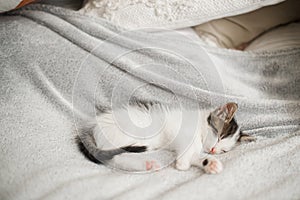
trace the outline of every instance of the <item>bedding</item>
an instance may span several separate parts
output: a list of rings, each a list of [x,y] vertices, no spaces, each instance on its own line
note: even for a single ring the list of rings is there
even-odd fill
[[[210,37],[210,35],[205,35],[204,38],[202,34],[201,36],[191,27],[187,28],[179,29],[174,30],[181,34],[186,35],[184,36],[188,37],[195,42],[197,42],[201,44],[202,45],[214,47],[220,47],[217,40],[215,40],[215,37]]]
[[[46,5],[31,5],[0,17],[0,93],[1,113],[0,129],[0,199],[128,199],[132,198],[149,199],[298,199],[300,195],[300,132],[299,128],[300,120],[299,47],[287,50],[265,51],[260,53],[229,50],[202,46],[187,37],[172,31],[151,34],[144,31],[129,31],[96,17],[90,17],[73,11]],[[204,107],[213,107],[229,101],[237,102],[240,108],[236,116],[244,131],[257,137],[257,142],[241,145],[232,151],[218,156],[225,165],[224,171],[219,175],[214,176],[205,174],[196,167],[184,173],[169,167],[155,173],[131,173],[95,164],[87,160],[78,150],[74,140],[78,125],[95,116],[95,107],[103,109],[129,102],[130,100],[156,101],[172,105],[178,103],[188,106],[198,104]]]
[[[2,0],[0,3],[0,13],[19,8],[27,4],[34,2],[34,0]]]
[[[293,23],[283,26],[277,27],[271,30],[257,38],[252,42],[245,48],[245,51],[264,51],[268,50],[285,49],[300,47],[300,24],[299,22],[297,23]]]
[[[104,18],[116,25],[129,29],[149,28],[146,31],[157,31],[161,29],[179,29],[198,25],[212,20],[236,15],[245,13],[267,6],[276,4],[285,1],[283,0],[245,0],[241,1],[231,0],[220,0],[216,1],[204,0],[191,0],[187,1],[173,0],[164,1],[160,0],[155,1],[151,0],[88,0],[80,11],[82,13],[92,16]]]
[[[243,14],[236,16],[228,17],[211,21],[206,23],[195,26],[194,28],[198,35],[204,40],[213,43],[222,48],[243,49],[254,39],[262,34],[266,31],[278,26],[300,20],[300,1],[296,0],[288,0],[286,1],[272,6],[264,7],[258,10],[253,11],[249,13]]]

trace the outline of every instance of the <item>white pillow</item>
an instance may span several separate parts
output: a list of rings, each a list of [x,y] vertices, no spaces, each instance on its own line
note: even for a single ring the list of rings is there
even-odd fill
[[[178,29],[197,25],[214,19],[237,15],[255,10],[262,7],[278,3],[285,0],[184,0],[186,1],[180,0],[88,0],[80,12],[104,18],[112,22],[117,25],[124,27],[128,29],[147,28],[153,29],[154,28],[167,28]]]
[[[218,47],[229,48],[233,48],[242,50],[247,44],[249,42],[264,32],[272,28],[281,24],[286,24],[293,21],[300,19],[300,0],[288,0],[284,2],[273,6],[265,7],[255,11],[241,15],[216,20],[199,25],[194,28],[198,35],[204,40],[214,42]]]
[[[300,48],[300,22],[298,23],[294,23],[276,28],[264,34],[253,41],[249,46],[245,48],[245,51],[269,51],[281,49],[296,48]]]

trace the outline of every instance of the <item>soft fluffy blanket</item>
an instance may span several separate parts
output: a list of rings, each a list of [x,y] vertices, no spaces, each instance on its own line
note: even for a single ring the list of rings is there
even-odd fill
[[[300,199],[300,130],[300,93],[299,48],[282,51],[260,53],[223,50],[204,47],[175,32],[169,31],[162,33],[151,34],[140,31],[127,31],[96,18],[92,18],[59,8],[39,5],[34,5],[1,17],[0,33],[0,100],[1,126],[0,199],[127,199],[131,198],[148,199]],[[95,107],[102,109],[117,106],[130,100],[158,101],[163,103],[190,106],[196,103],[203,107],[213,107],[232,100],[239,104],[237,119],[245,131],[258,137],[256,142],[240,145],[232,151],[219,156],[226,167],[220,175],[208,175],[196,168],[182,172],[169,167],[158,172],[147,174],[136,174],[115,170],[90,162],[78,151],[74,140],[77,124],[95,116]]]

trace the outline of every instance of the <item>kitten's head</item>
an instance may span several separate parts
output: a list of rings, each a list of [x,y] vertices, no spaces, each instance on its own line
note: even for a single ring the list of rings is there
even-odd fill
[[[237,104],[232,102],[224,105],[218,108],[211,112],[207,119],[208,126],[210,130],[205,142],[204,148],[207,153],[217,154],[226,152],[232,149],[238,142],[243,141],[251,141],[255,138],[243,133],[242,133],[239,126],[234,118],[234,116],[238,108]]]

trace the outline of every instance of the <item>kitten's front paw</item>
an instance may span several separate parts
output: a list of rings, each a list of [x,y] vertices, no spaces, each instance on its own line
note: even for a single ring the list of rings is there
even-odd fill
[[[215,158],[211,157],[206,159],[205,159],[202,164],[203,166],[204,171],[207,173],[212,174],[216,174],[220,173],[223,169],[223,166],[221,162]]]
[[[180,160],[177,160],[176,163],[176,169],[183,171],[185,171],[189,169],[190,167],[190,166],[189,162],[184,161]]]

